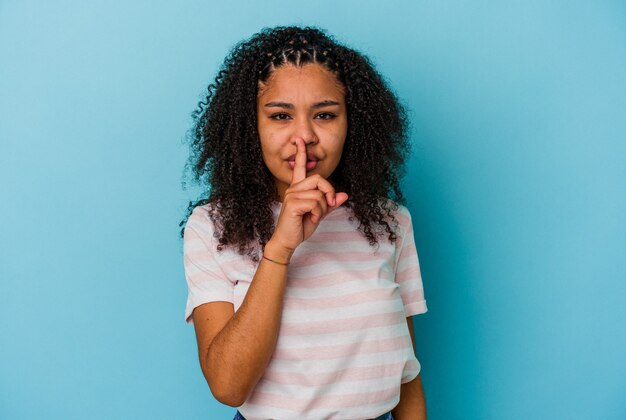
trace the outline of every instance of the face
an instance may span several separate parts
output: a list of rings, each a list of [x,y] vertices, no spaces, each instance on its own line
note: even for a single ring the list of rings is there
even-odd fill
[[[259,82],[259,92],[257,98],[257,123],[264,163],[272,174],[281,200],[291,182],[296,151],[296,138],[303,138],[307,151],[307,177],[317,173],[327,179],[336,168],[340,160],[347,132],[347,114],[345,100],[345,89],[334,75],[320,64],[307,64],[301,67],[289,64],[276,69],[265,83]]]

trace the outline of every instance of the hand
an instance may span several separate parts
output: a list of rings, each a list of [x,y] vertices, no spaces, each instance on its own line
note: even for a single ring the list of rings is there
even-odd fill
[[[285,192],[283,203],[275,231],[271,240],[275,246],[279,246],[290,255],[294,252],[297,246],[311,236],[321,221],[325,216],[339,207],[348,199],[348,195],[342,192],[336,193],[332,185],[320,175],[313,175],[306,178],[306,163],[307,157],[306,148],[303,139],[296,139],[297,152],[290,186]]]

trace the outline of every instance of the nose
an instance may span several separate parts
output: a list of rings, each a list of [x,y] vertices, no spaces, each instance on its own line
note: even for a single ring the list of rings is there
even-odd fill
[[[319,141],[312,126],[312,122],[307,120],[308,119],[303,119],[297,123],[291,137],[291,142],[294,146],[296,143],[296,138],[300,138],[304,140],[305,145],[315,144]]]

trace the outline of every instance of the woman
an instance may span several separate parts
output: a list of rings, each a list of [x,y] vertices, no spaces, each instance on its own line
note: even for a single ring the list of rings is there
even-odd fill
[[[184,232],[185,269],[189,292],[185,318],[195,326],[201,367],[213,395],[224,404],[239,407],[236,419],[426,419],[419,363],[414,353],[411,316],[427,311],[409,212],[404,206],[398,180],[407,149],[406,123],[401,106],[365,57],[314,28],[280,27],[264,30],[233,48],[195,115],[196,121],[190,161],[195,178],[210,188],[207,198],[191,205]]]

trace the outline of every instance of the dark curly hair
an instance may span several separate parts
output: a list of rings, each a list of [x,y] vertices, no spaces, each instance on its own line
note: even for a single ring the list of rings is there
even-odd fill
[[[247,40],[240,42],[230,51],[213,82],[208,87],[206,97],[192,114],[194,121],[190,136],[191,153],[185,168],[192,171],[193,179],[197,184],[208,187],[202,199],[189,203],[186,215],[180,224],[182,238],[185,224],[195,207],[209,203],[209,216],[215,225],[219,251],[229,246],[257,261],[258,246],[264,246],[270,239],[274,229],[272,205],[278,198],[273,178],[263,162],[257,128],[257,102],[258,82],[266,82],[273,70],[288,63],[298,66],[316,62],[331,71],[345,87],[348,122],[348,128],[341,160],[329,180],[338,191],[346,192],[350,198],[345,204],[352,213],[350,220],[359,219],[359,229],[372,246],[378,245],[378,237],[386,233],[389,240],[395,243],[397,222],[393,214],[404,201],[399,183],[408,149],[406,113],[395,96],[367,58],[362,54],[339,43],[321,29],[309,27],[276,27],[265,28]]]

